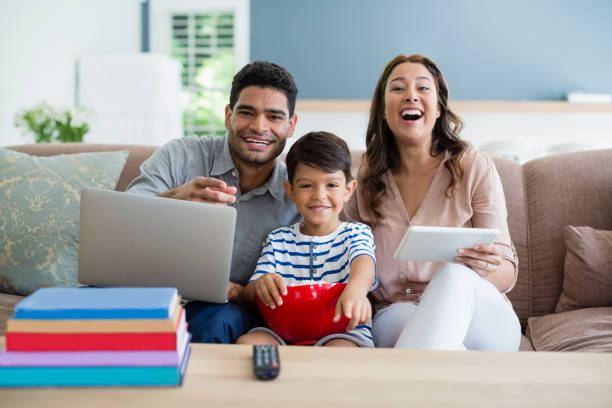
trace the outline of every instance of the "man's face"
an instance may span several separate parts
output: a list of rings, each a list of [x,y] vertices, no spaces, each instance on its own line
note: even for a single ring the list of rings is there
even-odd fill
[[[227,104],[225,112],[225,124],[228,134],[230,151],[234,159],[250,166],[258,166],[269,162],[282,153],[288,137],[292,136],[297,120],[297,114],[289,118],[288,103],[287,98],[283,92],[275,88],[254,86],[248,86],[241,91],[233,110]]]

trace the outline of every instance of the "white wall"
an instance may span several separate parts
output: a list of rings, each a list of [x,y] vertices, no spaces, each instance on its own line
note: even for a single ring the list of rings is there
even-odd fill
[[[475,147],[495,155],[515,159],[521,162],[550,154],[601,148],[612,148],[612,112],[595,112],[591,113],[575,112],[510,112],[506,113],[496,112],[457,112],[464,121],[465,127],[461,136]],[[327,112],[309,111],[297,111],[298,121],[293,138],[288,141],[286,150],[301,136],[310,131],[324,130],[332,132],[343,138],[351,149],[365,149],[365,132],[367,127],[368,111],[339,111]]]
[[[16,111],[43,101],[56,105],[73,105],[75,101],[75,70],[77,58],[87,55],[106,53],[134,53],[140,50],[141,33],[140,0],[0,0],[0,146],[28,143],[34,140],[24,136],[13,126],[13,117]],[[458,112],[467,123],[463,137],[479,149],[491,142],[502,142],[501,151],[518,155],[522,161],[558,150],[597,147],[612,147],[612,112],[588,113],[496,113]],[[352,149],[364,148],[364,136],[367,123],[367,111],[350,111],[346,112],[298,111],[299,119],[294,138],[289,141],[288,146],[301,135],[312,130],[329,130],[344,138]]]
[[[0,0],[0,126],[0,146],[28,143],[34,140],[24,136],[13,126],[13,118],[16,111],[43,101],[56,105],[75,105],[75,69],[77,59],[82,56],[103,53],[131,53],[140,51],[141,31],[140,0]]]

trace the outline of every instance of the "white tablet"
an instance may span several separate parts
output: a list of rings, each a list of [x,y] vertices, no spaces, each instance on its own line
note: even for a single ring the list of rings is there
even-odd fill
[[[436,227],[426,226],[413,226],[408,228],[397,249],[394,255],[395,259],[401,261],[421,261],[454,262],[459,248],[471,248],[476,244],[486,244],[491,243],[495,240],[499,233],[497,229]]]

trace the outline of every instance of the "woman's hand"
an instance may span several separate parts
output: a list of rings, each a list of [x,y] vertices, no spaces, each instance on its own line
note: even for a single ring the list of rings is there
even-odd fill
[[[459,256],[454,259],[459,263],[463,264],[472,269],[481,276],[485,278],[498,271],[503,261],[501,248],[499,248],[497,244],[478,244],[471,248],[461,248],[457,250]]]
[[[282,276],[276,273],[267,273],[253,282],[256,295],[267,306],[275,310],[276,305],[281,306],[283,303],[281,296],[287,294],[286,286]]]
[[[359,324],[367,323],[371,318],[371,304],[365,295],[357,293],[359,290],[347,285],[343,291],[337,303],[333,321],[338,323],[343,313],[350,321],[346,331],[354,329]]]

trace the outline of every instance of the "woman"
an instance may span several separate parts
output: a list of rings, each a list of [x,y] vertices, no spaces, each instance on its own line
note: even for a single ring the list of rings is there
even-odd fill
[[[490,158],[468,146],[459,136],[463,122],[448,107],[448,89],[444,77],[431,59],[420,55],[400,55],[387,64],[377,84],[371,105],[366,140],[367,147],[359,173],[357,192],[345,207],[346,218],[370,224],[374,233],[381,286],[374,294],[376,312],[373,322],[373,334],[377,346],[428,349],[442,349],[517,350],[520,343],[520,325],[511,305],[504,294],[512,289],[516,280],[518,265],[516,253],[509,237],[505,200],[499,176]],[[399,262],[393,259],[393,254],[407,228],[413,225],[425,225],[455,227],[496,228],[501,232],[496,242],[458,250],[456,263],[412,262]]]

